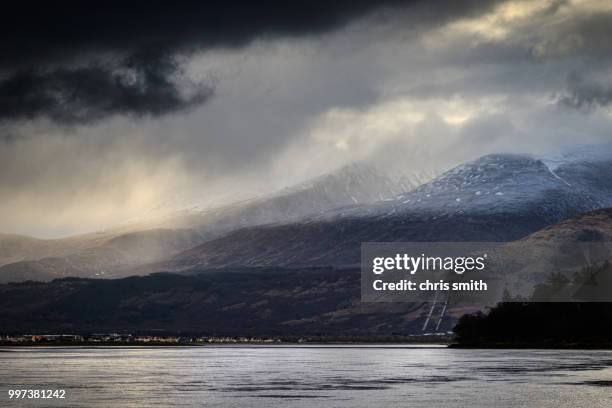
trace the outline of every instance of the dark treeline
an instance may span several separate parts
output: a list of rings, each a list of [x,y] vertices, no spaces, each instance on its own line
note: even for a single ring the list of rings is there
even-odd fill
[[[608,348],[612,347],[612,302],[551,302],[537,303],[532,300],[561,299],[569,293],[581,293],[580,283],[593,283],[593,280],[612,273],[611,265],[607,262],[599,266],[586,268],[571,279],[564,278],[559,275],[552,275],[548,282],[537,286],[530,299],[508,299],[485,313],[480,312],[462,317],[454,329],[458,346],[477,347],[597,347]],[[568,292],[567,288],[572,286],[574,290]]]

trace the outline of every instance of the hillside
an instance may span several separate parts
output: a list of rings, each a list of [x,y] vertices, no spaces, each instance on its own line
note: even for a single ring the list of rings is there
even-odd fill
[[[47,256],[40,259],[27,259],[0,266],[0,282],[11,282],[27,280],[46,281],[58,278],[72,276],[99,277],[118,277],[123,275],[133,268],[144,263],[157,261],[202,242],[201,236],[194,230],[183,229],[179,230],[161,229],[155,229],[121,234],[114,236],[110,234],[93,240],[84,239],[70,244],[77,239],[58,240],[50,250],[51,256]]]
[[[581,184],[580,188],[570,186],[540,160],[521,155],[489,155],[451,170],[410,192],[369,205],[347,206],[300,222],[284,225],[268,225],[238,230],[181,253],[162,263],[149,266],[149,270],[184,270],[192,267],[263,266],[295,266],[354,265],[360,261],[360,242],[379,241],[449,241],[504,242],[517,240],[559,221],[599,208],[612,205],[612,185],[608,186],[605,174],[594,172],[591,166],[574,166],[571,162],[556,169],[572,180],[587,177],[596,180],[589,184]]]
[[[259,199],[244,201],[211,210],[181,212],[145,222],[129,224],[102,232],[54,240],[43,240],[19,236],[0,236],[0,282],[31,280],[45,281],[56,278],[69,276],[102,278],[107,277],[119,277],[137,273],[140,266],[163,260],[206,241],[240,228],[265,224],[280,224],[293,222],[343,206],[365,204],[392,197],[401,192],[402,187],[377,171],[363,164],[352,164],[298,185]]]
[[[136,331],[156,332],[163,331],[241,335],[361,334],[372,335],[421,333],[429,308],[426,303],[361,303],[359,268],[315,267],[289,268],[267,267],[256,268],[228,267],[220,269],[193,266],[182,274],[160,273],[142,277],[100,280],[68,278],[45,283],[27,282],[0,285],[0,332],[28,332],[34,330],[41,332]],[[528,241],[544,234],[554,241],[558,230],[559,239],[566,239],[568,229],[575,231],[593,230],[604,231],[612,226],[612,208],[586,214],[534,233],[523,241]],[[460,316],[483,308],[483,305],[451,300],[438,330],[449,331]],[[539,282],[545,282],[549,275],[543,273]]]
[[[42,240],[11,236],[0,237],[0,257],[6,264],[0,267],[0,283],[25,279],[48,280],[57,277],[116,277],[164,271],[182,271],[194,268],[352,266],[359,262],[361,241],[514,241],[555,223],[595,209],[612,206],[612,183],[606,175],[612,173],[612,162],[607,155],[568,156],[552,164],[528,155],[492,154],[458,166],[408,192],[402,192],[403,187],[370,167],[360,164],[354,164],[271,195],[210,210],[181,212],[145,225],[134,224],[114,230],[57,240]]]
[[[362,304],[359,300],[359,270],[337,270],[326,269],[273,270],[227,270],[188,276],[161,274],[112,280],[64,279],[46,283],[29,282],[0,285],[0,332],[112,332],[119,331],[156,333],[162,331],[225,335],[260,335],[283,334],[298,335],[400,334],[419,333],[426,313],[421,304]],[[449,331],[454,320],[449,319],[440,328]],[[455,311],[457,317],[462,311]]]

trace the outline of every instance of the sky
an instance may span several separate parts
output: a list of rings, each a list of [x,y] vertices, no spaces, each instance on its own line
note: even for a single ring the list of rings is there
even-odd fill
[[[2,15],[0,56],[0,232],[50,238],[105,229],[160,209],[216,205],[233,200],[272,192],[353,162],[367,162],[393,175],[440,171],[487,153],[510,152],[541,155],[578,144],[604,143],[611,140],[612,104],[612,2],[583,0],[553,1],[338,1],[311,1],[301,6],[282,2],[225,1],[221,2],[108,2],[97,7],[77,1],[32,14],[25,3]]]

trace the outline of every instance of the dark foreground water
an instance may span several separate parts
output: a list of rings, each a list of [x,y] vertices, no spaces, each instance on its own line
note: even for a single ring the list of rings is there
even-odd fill
[[[307,347],[220,347],[174,348],[49,348],[0,350],[0,406],[28,406],[145,407],[158,406],[339,407],[525,407],[612,407],[612,351],[461,350],[441,348],[369,347]],[[8,400],[8,390],[13,388],[30,389],[65,389],[65,400]]]

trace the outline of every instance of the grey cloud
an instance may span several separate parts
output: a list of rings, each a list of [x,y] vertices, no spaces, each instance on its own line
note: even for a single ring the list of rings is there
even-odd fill
[[[179,68],[174,58],[181,56],[191,56],[195,51],[246,46],[256,39],[293,38],[324,34],[378,10],[401,7],[409,18],[406,25],[415,26],[437,24],[462,16],[476,14],[488,9],[498,2],[476,0],[423,2],[416,0],[361,0],[311,1],[304,3],[237,1],[213,2],[190,1],[173,4],[138,1],[128,3],[110,0],[100,8],[81,2],[65,2],[60,5],[43,3],[33,10],[30,4],[16,3],[0,23],[0,37],[11,40],[2,44],[0,65],[0,120],[8,121],[44,117],[60,123],[86,123],[117,114],[139,116],[148,115],[157,116],[186,109],[208,101],[213,92],[210,84],[197,84],[200,89],[188,98],[181,95],[182,89],[171,80]],[[101,55],[120,59],[112,64],[95,62]],[[134,57],[148,54],[148,60],[134,63]],[[116,71],[129,71],[132,78],[120,75]]]
[[[440,2],[412,2],[406,11],[368,16],[341,29],[335,23],[320,30],[264,30],[228,41],[215,37],[167,32],[169,43],[148,56],[135,57],[147,38],[125,31],[123,36],[101,35],[89,40],[90,33],[63,48],[51,42],[52,56],[70,55],[66,63],[32,52],[18,60],[27,68],[0,76],[4,85],[19,72],[29,74],[39,85],[5,100],[0,92],[0,115],[5,114],[0,130],[11,132],[11,143],[0,143],[0,230],[47,235],[91,230],[95,226],[108,226],[141,213],[182,190],[207,197],[244,191],[267,192],[361,158],[412,168],[443,168],[491,151],[544,152],[551,146],[609,138],[610,118],[598,109],[566,110],[575,88],[583,106],[594,106],[607,100],[590,87],[606,87],[606,81],[594,81],[593,65],[602,73],[607,59],[584,48],[565,54],[533,55],[534,44],[561,39],[560,32],[571,34],[570,28],[554,27],[542,20],[567,11],[568,4],[512,27],[503,36],[479,36],[472,31],[455,32],[430,48],[424,40],[430,32],[443,31],[445,22],[491,10],[496,4],[475,2],[472,8]],[[94,91],[71,85],[82,72],[100,79]],[[567,105],[549,98],[566,88]],[[25,108],[29,101],[49,102],[31,112]],[[569,72],[577,72],[584,83],[565,81]],[[56,103],[67,98],[65,88],[72,101],[61,110]],[[44,62],[37,70],[28,69],[38,57]],[[199,77],[213,76],[215,82],[198,82]],[[190,115],[163,115],[188,109]],[[55,126],[54,121],[81,126]],[[571,15],[567,24],[583,17]],[[585,88],[597,96],[587,98]],[[403,115],[417,121],[410,125]],[[20,96],[26,100],[14,107]],[[186,201],[186,207],[198,202]]]
[[[612,83],[588,78],[576,72],[572,72],[567,79],[567,89],[559,96],[558,103],[564,106],[583,111],[588,111],[598,107],[606,107],[612,103]]]
[[[545,24],[541,27],[536,27],[537,41],[533,48],[534,54],[542,59],[578,56],[600,59],[608,59],[612,57],[612,49],[610,45],[610,39],[612,35],[612,26],[610,22],[612,18],[612,11],[595,11],[590,13],[582,12],[556,21],[552,24]]]

